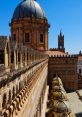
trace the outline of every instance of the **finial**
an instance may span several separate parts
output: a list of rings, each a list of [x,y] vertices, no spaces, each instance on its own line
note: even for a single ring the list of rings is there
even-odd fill
[[[28,0],[23,0],[26,1]],[[37,0],[33,0],[35,1]]]

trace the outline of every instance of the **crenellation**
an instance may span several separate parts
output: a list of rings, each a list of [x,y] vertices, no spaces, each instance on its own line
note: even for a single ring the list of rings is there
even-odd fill
[[[52,55],[48,57],[50,58],[78,58],[78,56],[74,55],[63,55],[59,54],[61,55]]]

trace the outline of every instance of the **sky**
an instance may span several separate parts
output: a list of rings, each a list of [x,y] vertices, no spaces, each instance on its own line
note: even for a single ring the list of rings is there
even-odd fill
[[[69,52],[71,54],[79,53],[80,50],[82,50],[82,0],[37,0],[37,1],[41,6],[45,12],[46,15],[49,23],[50,24],[49,35],[49,48],[57,48],[58,44],[57,42],[58,40],[58,35],[60,32],[61,29],[63,34],[64,34],[64,38],[65,44],[66,52]],[[9,36],[10,34],[10,29],[9,24],[13,15],[13,13],[16,7],[22,0],[0,0],[0,35],[5,35]]]

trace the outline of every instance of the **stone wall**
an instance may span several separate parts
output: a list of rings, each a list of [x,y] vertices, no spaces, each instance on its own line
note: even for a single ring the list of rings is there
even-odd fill
[[[64,56],[57,57],[53,56],[55,57],[50,57],[49,60],[49,70],[48,68],[49,74],[48,81],[50,85],[50,83],[53,77],[55,77],[57,75],[61,78],[65,88],[66,89],[69,91],[72,90],[76,90],[78,86],[78,81],[77,66],[77,57],[76,56],[72,57],[74,56],[68,56],[64,57]]]

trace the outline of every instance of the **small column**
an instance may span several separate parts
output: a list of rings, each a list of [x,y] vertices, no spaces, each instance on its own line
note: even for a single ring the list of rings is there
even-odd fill
[[[31,51],[32,63],[34,63],[34,53],[33,48]]]
[[[36,56],[38,62],[39,59],[39,54],[38,50]]]
[[[31,60],[30,53],[31,55],[29,48],[27,50],[28,61],[27,62],[29,66]]]
[[[25,64],[27,67],[27,50],[26,48],[25,57]]]
[[[25,66],[27,66],[27,48],[24,48],[24,56],[25,62]]]
[[[23,54],[22,49],[21,47],[20,58],[20,66],[22,69],[23,65],[23,56],[22,58]]]
[[[33,62],[33,51],[34,50],[30,49],[30,64],[34,63]]]
[[[34,63],[36,60],[36,52],[35,50],[33,54],[34,58]]]

